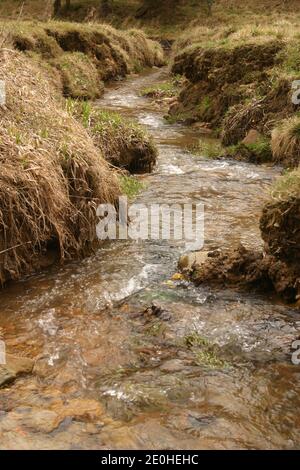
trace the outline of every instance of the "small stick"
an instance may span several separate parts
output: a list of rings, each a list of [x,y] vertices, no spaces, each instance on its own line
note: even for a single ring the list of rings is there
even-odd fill
[[[19,244],[15,246],[9,248],[2,251],[0,251],[0,255],[5,253],[9,251],[19,247],[22,246],[27,245],[25,244],[30,244],[33,242],[29,241],[23,244]]]

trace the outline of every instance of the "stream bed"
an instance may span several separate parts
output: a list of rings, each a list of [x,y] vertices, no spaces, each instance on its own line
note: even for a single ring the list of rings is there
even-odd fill
[[[280,304],[277,300],[250,293],[196,287],[176,276],[178,258],[188,249],[183,242],[152,240],[138,242],[127,240],[106,242],[92,257],[57,267],[10,285],[0,293],[0,329],[3,333],[8,352],[35,359],[34,373],[20,377],[12,384],[0,390],[0,449],[294,449],[300,447],[300,367],[291,363],[291,344],[300,334],[300,318],[297,311]],[[144,74],[110,86],[98,105],[141,122],[153,136],[159,149],[158,163],[153,173],[139,177],[144,184],[136,203],[205,203],[205,249],[214,249],[242,242],[245,246],[257,248],[261,245],[258,223],[260,211],[270,185],[281,170],[277,168],[224,160],[215,160],[193,155],[188,149],[200,137],[197,129],[165,121],[161,107],[140,96],[140,90],[166,79],[166,70],[152,70]]]

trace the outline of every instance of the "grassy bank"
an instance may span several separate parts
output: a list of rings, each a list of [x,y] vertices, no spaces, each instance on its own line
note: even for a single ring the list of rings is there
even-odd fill
[[[109,115],[100,110],[96,111],[87,100],[101,96],[104,81],[126,75],[135,69],[162,63],[161,48],[139,31],[120,32],[108,26],[88,26],[66,23],[1,22],[0,31],[0,79],[6,83],[6,104],[0,107],[1,126],[0,133],[0,154],[1,164],[0,187],[0,282],[19,278],[59,259],[64,260],[87,254],[96,242],[96,208],[99,203],[111,203],[117,206],[117,199],[122,190],[120,186],[120,171],[113,168],[112,164],[128,171],[148,171],[152,169],[156,156],[155,147],[141,129],[130,123],[126,123],[119,117]],[[73,112],[75,106],[81,111]]]
[[[40,62],[42,66],[47,67],[49,73],[59,79],[57,86],[61,88],[65,96],[70,96],[74,98],[95,98],[103,93],[103,82],[125,76],[130,73],[139,71],[146,67],[161,66],[164,62],[162,50],[159,44],[147,38],[145,34],[141,31],[133,29],[126,31],[119,31],[108,25],[91,25],[72,23],[50,21],[46,23],[40,23],[29,21],[1,21],[0,28],[5,45],[25,53],[32,59]]]
[[[124,118],[118,113],[100,109],[87,102],[74,101],[69,99],[66,104],[68,111],[80,121],[88,131],[97,147],[101,150],[102,154],[111,165],[131,173],[140,173],[151,172],[156,162],[157,154],[157,150],[151,137],[147,135],[143,128],[134,122]]]
[[[300,40],[300,27],[295,18],[291,15],[288,20],[278,16],[277,21],[263,25],[259,22],[265,21],[266,17],[257,18],[252,24],[214,27],[198,27],[184,34],[175,45],[175,53],[172,69],[173,73],[184,75],[187,80],[175,103],[170,107],[170,115],[174,119],[190,122],[199,122],[218,132],[221,137],[223,145],[229,147],[227,154],[258,163],[270,160],[288,166],[297,166],[299,162],[299,152],[297,148],[298,122],[299,107],[292,100],[293,92],[292,83],[300,78],[300,63],[298,55]]]
[[[172,2],[153,2],[153,8],[146,10],[142,8],[143,0],[111,0],[109,11],[105,16],[99,7],[99,0],[71,0],[71,5],[69,9],[63,7],[58,16],[60,18],[78,22],[91,21],[104,21],[119,27],[141,27],[154,37],[173,39],[177,39],[179,33],[196,25],[215,26],[226,24],[237,25],[253,23],[254,19],[258,21],[260,17],[265,16],[267,22],[272,23],[280,15],[283,20],[291,14],[299,13],[300,8],[298,0],[287,0],[283,2],[276,0],[254,0],[250,3],[237,0],[215,0],[212,10],[212,15],[208,16],[207,0],[179,0]],[[53,2],[41,0],[13,0],[2,0],[0,10],[0,17],[17,18],[21,13],[22,19],[36,19],[44,21],[49,19],[53,14]]]

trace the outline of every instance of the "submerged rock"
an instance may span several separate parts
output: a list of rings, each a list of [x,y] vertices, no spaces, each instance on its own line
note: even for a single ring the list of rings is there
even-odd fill
[[[263,137],[263,135],[256,130],[254,129],[250,129],[246,136],[242,141],[241,143],[245,145],[252,145],[258,143]]]
[[[14,356],[7,353],[6,358],[6,364],[0,366],[0,387],[12,382],[20,375],[30,373],[33,371],[34,361],[28,358]]]
[[[159,367],[162,372],[171,373],[182,371],[186,366],[186,365],[183,360],[177,359],[172,359],[167,361]]]

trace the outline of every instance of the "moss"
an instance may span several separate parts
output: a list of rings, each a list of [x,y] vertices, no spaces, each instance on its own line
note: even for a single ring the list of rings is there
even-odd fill
[[[211,139],[207,139],[201,138],[203,139],[199,139],[198,143],[189,148],[189,149],[194,155],[201,156],[208,158],[216,158],[222,156],[224,153],[224,149],[219,141],[216,141]]]
[[[161,336],[164,332],[166,330],[166,326],[163,322],[159,321],[155,321],[152,325],[147,328],[145,332],[148,336],[157,337]]]
[[[197,365],[207,367],[211,369],[219,369],[228,368],[229,366],[228,362],[218,357],[215,352],[211,351],[200,351],[196,353],[195,354],[195,361]]]
[[[202,115],[204,115],[210,108],[212,103],[211,102],[211,98],[208,96],[204,96],[206,97],[202,98],[201,102],[198,108],[199,113]]]
[[[188,334],[184,337],[184,341],[185,345],[189,348],[198,347],[208,347],[209,345],[209,341],[205,338],[200,335],[197,331],[192,331],[192,332]]]
[[[239,143],[235,145],[230,146],[225,149],[225,153],[226,155],[239,160],[243,160],[248,161],[252,163],[261,163],[259,164],[270,162],[273,158],[270,140],[262,137],[261,139],[254,143],[250,144]]]
[[[255,143],[250,144],[246,144],[246,148],[252,153],[254,154],[259,162],[267,162],[271,160],[272,158],[272,152],[270,142],[270,140],[262,138],[262,139]]]
[[[201,336],[197,331],[193,331],[185,336],[183,340],[186,347],[192,351],[194,358],[195,363],[200,366],[205,367],[212,369],[221,368],[225,368],[229,366],[227,362],[219,357],[220,356],[220,352],[218,347],[210,342],[209,340]]]

